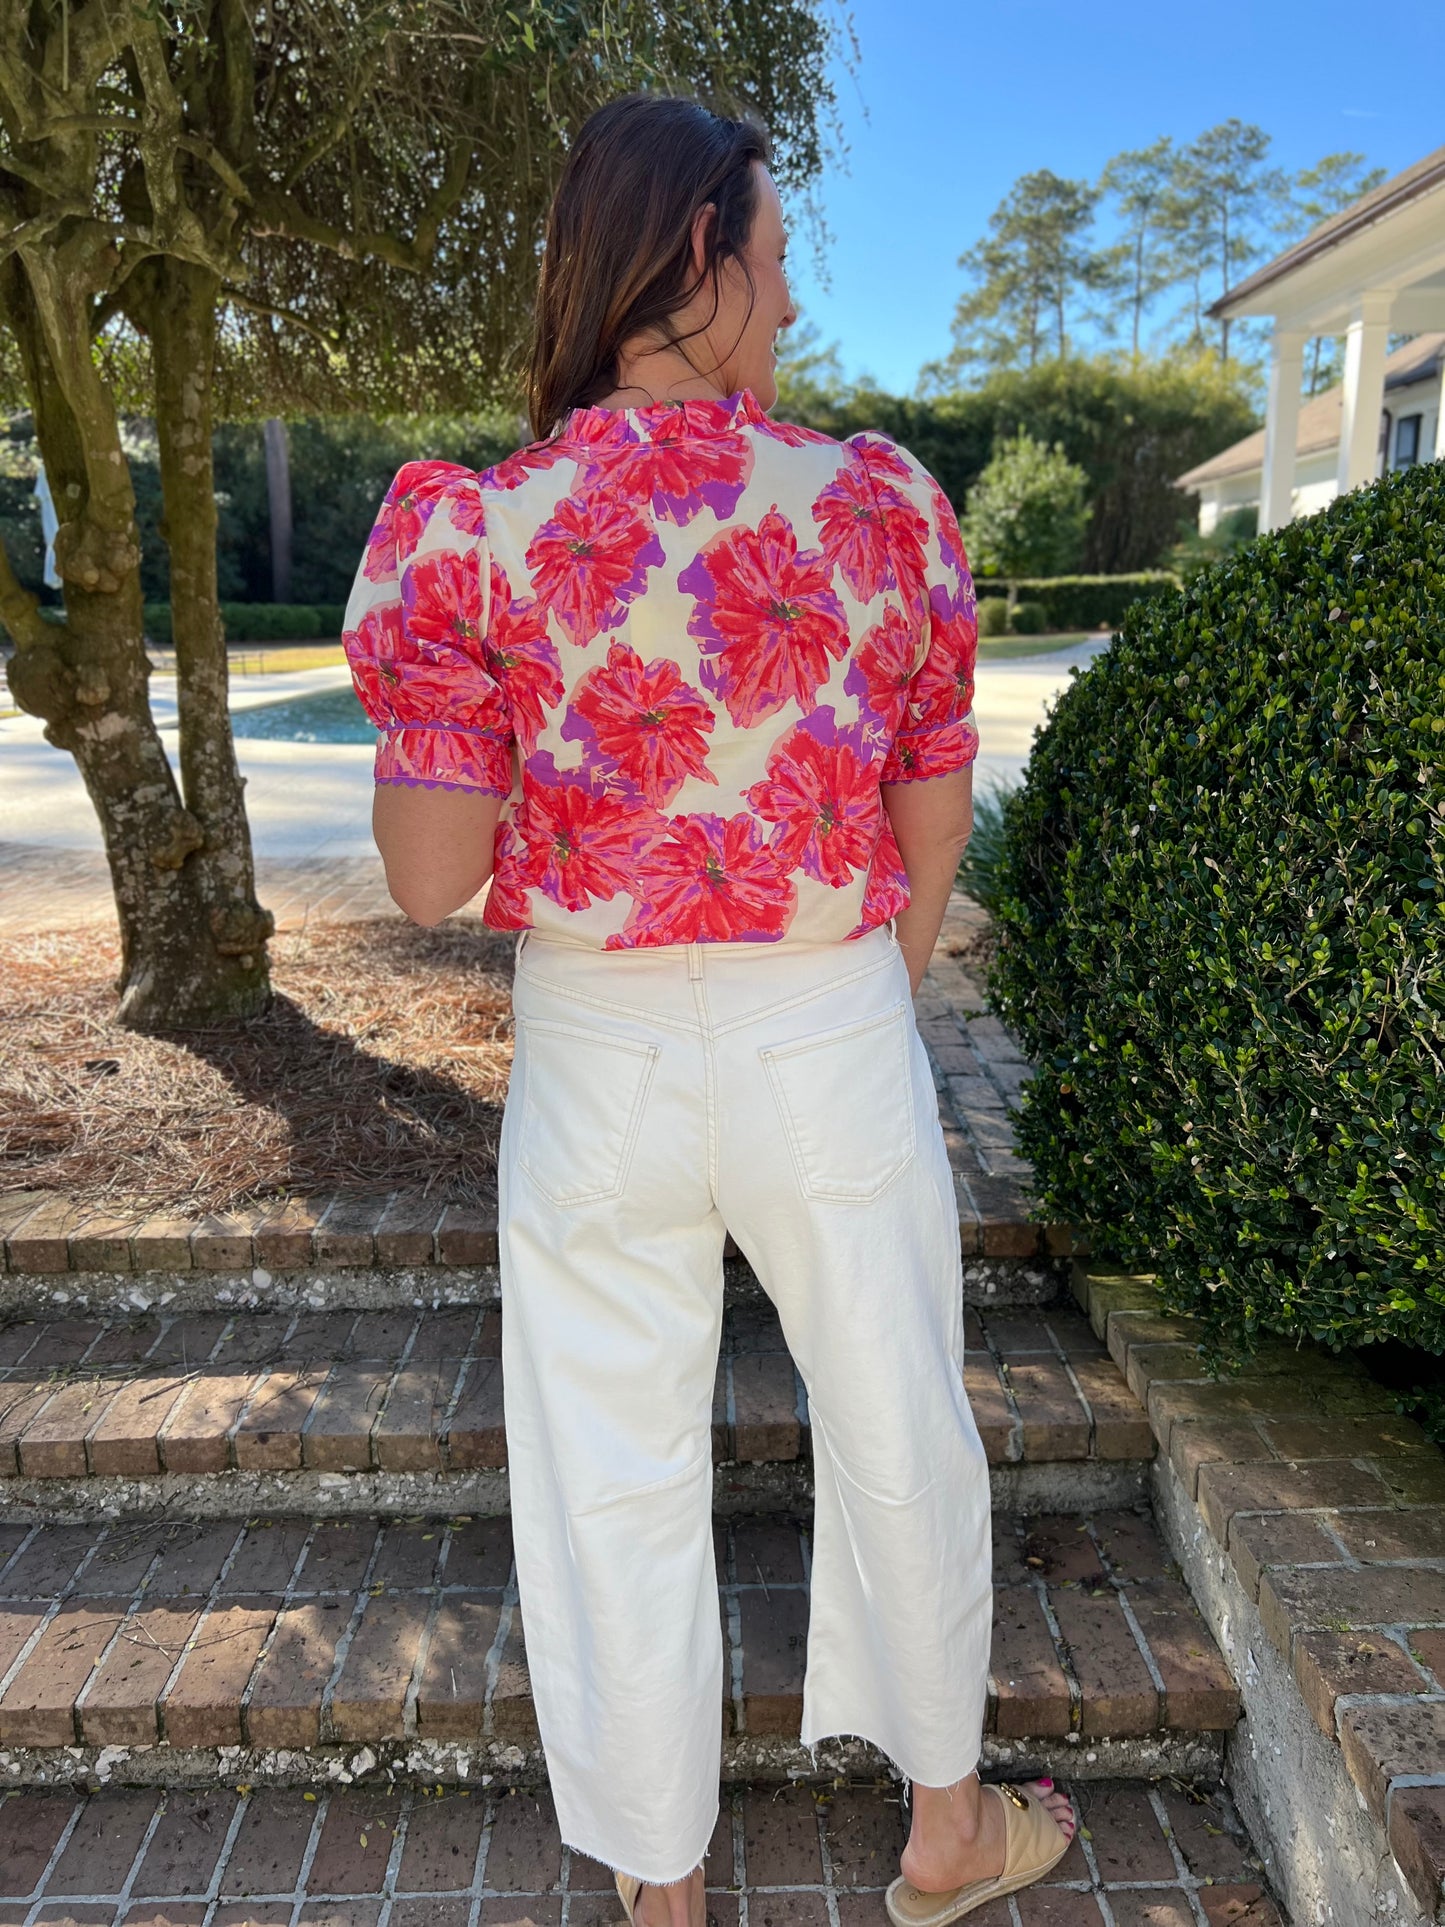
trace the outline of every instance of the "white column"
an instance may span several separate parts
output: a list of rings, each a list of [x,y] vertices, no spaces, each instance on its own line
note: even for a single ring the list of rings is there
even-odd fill
[[[1304,333],[1275,327],[1271,342],[1259,524],[1260,533],[1283,527],[1292,520],[1297,431],[1301,394],[1303,353],[1306,339]]]
[[[1391,293],[1372,292],[1361,295],[1354,304],[1346,335],[1343,389],[1343,412],[1337,474],[1339,493],[1344,493],[1377,477],[1378,448],[1389,318],[1393,300]]]

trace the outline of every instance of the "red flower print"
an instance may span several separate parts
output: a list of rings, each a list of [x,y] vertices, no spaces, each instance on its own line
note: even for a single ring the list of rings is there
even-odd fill
[[[656,516],[683,527],[706,505],[720,521],[731,516],[752,472],[753,454],[750,443],[739,432],[701,436],[688,433],[676,409],[668,408],[659,420],[645,420],[646,438],[624,449],[606,474],[606,483],[640,504],[649,505]]]
[[[557,651],[548,634],[546,611],[533,599],[512,600],[508,578],[494,558],[490,570],[490,608],[485,650],[488,667],[505,690],[515,732],[525,754],[531,754],[546,718],[545,711],[561,703],[564,685]]]
[[[690,775],[715,784],[716,778],[706,767],[707,737],[715,726],[715,713],[700,693],[686,684],[674,662],[662,657],[644,666],[638,653],[622,642],[612,643],[606,665],[589,670],[577,683],[563,736],[571,739],[581,733],[572,726],[575,716],[589,728],[600,756],[612,762],[623,777],[632,782],[650,805],[659,808],[672,800]]]
[[[601,632],[616,628],[625,618],[628,604],[645,589],[647,567],[662,565],[665,555],[655,532],[629,503],[612,500],[601,490],[588,496],[564,498],[536,534],[525,555],[537,601],[555,614],[569,641],[583,646]]]
[[[463,553],[450,549],[437,549],[414,561],[403,571],[402,592],[408,634],[424,647],[464,647],[476,645],[481,630],[482,602],[478,557],[475,549]]]
[[[393,693],[401,680],[396,667],[398,658],[417,655],[406,639],[401,602],[393,600],[369,609],[358,630],[346,631],[342,640],[356,694],[370,720],[379,723],[394,716]]]
[[[608,795],[593,785],[584,772],[557,772],[550,758],[537,757],[524,769],[522,806],[517,821],[536,882],[547,896],[569,911],[585,910],[593,900],[610,900],[620,889],[627,890],[637,875],[640,857],[655,835],[654,818],[629,801]]]
[[[901,484],[906,485],[915,479],[914,473],[896,446],[885,438],[863,434],[853,436],[844,444],[869,474],[875,485]]]
[[[859,697],[861,709],[866,710],[890,736],[899,727],[918,655],[919,639],[917,632],[895,605],[887,605],[882,620],[868,631],[851,662],[844,685],[846,693]]]
[[[765,418],[755,423],[759,430],[771,438],[793,447],[826,444],[833,439],[823,433],[797,424],[775,421],[770,418]]]
[[[931,482],[931,495],[934,520],[944,564],[959,577],[967,572],[967,559],[958,523],[952,504],[936,482]]]
[[[806,874],[837,889],[850,883],[854,872],[867,866],[877,840],[882,812],[877,780],[859,730],[840,731],[833,725],[831,709],[823,709],[787,733],[769,752],[767,777],[749,788],[746,798],[758,816],[777,825],[770,843],[786,870],[801,867]]]
[[[773,850],[763,841],[757,822],[747,813],[726,817],[704,813],[673,818],[643,859],[631,888],[637,902],[622,931],[607,939],[607,948],[626,948],[644,944],[716,941],[773,941],[782,936],[793,914],[796,892]]]
[[[907,876],[893,829],[885,813],[882,819],[881,833],[868,870],[859,922],[849,934],[849,938],[856,938],[883,924],[907,907],[910,897]]]
[[[748,728],[775,713],[791,699],[807,708],[828,671],[829,659],[842,659],[851,639],[842,606],[831,585],[831,567],[820,550],[799,551],[792,524],[774,507],[755,529],[739,527],[715,536],[680,574],[677,585],[697,602],[687,628],[702,646],[701,682],[722,698],[735,725]]]
[[[367,541],[363,570],[367,580],[380,581],[396,575],[402,563],[413,553],[425,527],[440,500],[459,479],[473,479],[465,468],[447,462],[415,462],[406,464],[395,476]]]
[[[479,473],[480,486],[509,492],[517,488],[533,473],[544,471],[554,465],[566,451],[560,440],[550,440],[525,446]]]
[[[535,866],[529,863],[526,847],[510,821],[499,825],[495,840],[493,874],[483,906],[483,922],[490,927],[503,930],[516,930],[528,927],[532,920],[528,892],[538,879],[530,873]]]
[[[859,601],[868,603],[886,586],[892,586],[894,577],[883,513],[872,480],[860,464],[849,464],[823,489],[813,504],[813,518],[819,529],[823,550],[830,563],[839,568]]]
[[[910,701],[921,706],[923,714],[930,718],[967,714],[972,707],[977,647],[976,606],[970,597],[956,602],[940,584],[931,591],[932,636],[927,654],[913,682]]]

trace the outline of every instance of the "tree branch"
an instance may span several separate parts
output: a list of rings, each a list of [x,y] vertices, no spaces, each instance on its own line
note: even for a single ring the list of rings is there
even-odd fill
[[[67,218],[85,218],[91,211],[84,202],[65,202],[0,233],[0,260],[38,241]]]
[[[257,314],[282,321],[311,335],[329,351],[335,350],[336,338],[292,310],[277,307],[254,298],[233,286],[224,283],[218,291],[222,297],[236,306]]]
[[[50,628],[41,615],[39,600],[32,592],[23,587],[15,576],[5,546],[0,541],[0,620],[13,638],[18,649],[38,648],[51,639]]]

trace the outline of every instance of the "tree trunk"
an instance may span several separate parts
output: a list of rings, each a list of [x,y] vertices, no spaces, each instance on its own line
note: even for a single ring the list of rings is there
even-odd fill
[[[282,604],[291,602],[293,520],[288,435],[285,420],[270,418],[265,421],[263,430],[268,494],[272,567],[272,600]]]
[[[181,782],[186,806],[204,839],[190,859],[204,908],[203,927],[196,932],[197,951],[206,956],[218,1010],[233,1012],[261,1009],[270,996],[265,945],[275,921],[256,901],[252,850],[229,716],[227,655],[217,596],[217,529],[212,444],[218,279],[207,270],[170,256],[145,265],[154,277],[141,287],[154,348],[156,414],[165,534],[170,557],[172,629],[176,654]]]
[[[199,821],[184,806],[149,708],[134,497],[112,400],[91,358],[88,302],[82,275],[65,273],[63,262],[43,256],[11,259],[0,271],[0,312],[20,347],[39,445],[60,520],[54,549],[68,617],[63,628],[45,625],[24,591],[5,596],[5,616],[18,647],[7,676],[18,706],[44,720],[46,740],[73,755],[98,817],[113,883],[121,942],[118,1017],[133,1028],[171,1028],[257,1008],[267,995],[263,960],[243,973],[236,958],[217,955],[199,868],[191,858],[206,840]]]

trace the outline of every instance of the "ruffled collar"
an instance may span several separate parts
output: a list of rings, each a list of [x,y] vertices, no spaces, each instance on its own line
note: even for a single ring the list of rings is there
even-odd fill
[[[572,409],[562,423],[559,440],[590,442],[600,441],[626,423],[651,440],[666,434],[691,437],[713,437],[749,426],[768,426],[768,416],[751,390],[744,388],[725,398],[696,398],[652,403],[629,408],[589,407]]]

